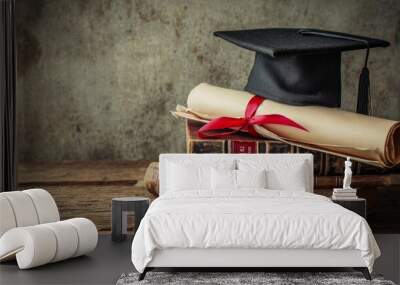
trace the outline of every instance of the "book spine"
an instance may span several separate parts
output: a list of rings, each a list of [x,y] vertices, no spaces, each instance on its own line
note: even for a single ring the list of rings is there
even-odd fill
[[[227,141],[227,152],[230,153],[293,153],[294,147],[290,145],[283,142],[278,141],[260,140],[239,140],[231,139]]]
[[[231,140],[227,140],[227,152],[230,153],[259,153],[259,142],[255,141],[249,141]]]
[[[295,147],[286,143],[279,141],[265,141],[265,153],[294,153],[294,151]]]
[[[348,195],[352,194],[357,193],[357,190],[355,189],[350,189],[352,190],[349,189],[335,188],[334,187],[333,192],[341,195],[343,194]]]
[[[333,192],[333,196],[334,195],[337,197],[352,197],[357,196],[357,193],[356,192],[352,193],[339,193]]]
[[[338,197],[334,195],[332,195],[332,199],[337,200],[351,200],[358,199],[358,196],[350,197]]]
[[[324,153],[312,150],[308,150],[300,147],[293,147],[293,152],[296,153],[309,153],[313,154],[314,161],[313,166],[314,164],[314,175],[320,175],[318,176],[326,175],[325,164],[325,155]]]
[[[352,177],[352,182],[351,186],[354,188],[370,187],[383,186],[400,185],[400,174],[387,174],[383,175],[357,175]],[[322,189],[326,189],[339,188],[343,186],[343,176],[314,176],[314,188]]]
[[[196,131],[194,126],[188,121],[186,121],[186,127],[185,125],[186,135],[186,149],[187,153],[224,153],[226,152],[225,141],[220,139],[214,140],[212,140],[194,139],[192,133]]]
[[[213,141],[205,140],[190,140],[187,145],[187,153],[225,153],[225,141],[223,140],[211,140]]]
[[[343,175],[344,171],[344,163],[346,159],[341,157],[336,156],[329,154],[322,154],[323,158],[322,159],[321,173],[318,175]],[[354,172],[353,174],[359,174],[355,172]]]

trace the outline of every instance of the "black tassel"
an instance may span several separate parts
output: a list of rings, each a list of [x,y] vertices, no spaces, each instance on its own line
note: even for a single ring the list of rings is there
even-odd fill
[[[315,35],[319,36],[335,38],[340,39],[344,39],[361,42],[361,43],[365,44],[366,52],[365,63],[360,75],[359,80],[358,96],[357,103],[356,112],[362,114],[369,115],[370,104],[369,99],[370,101],[370,90],[369,71],[367,66],[369,55],[369,44],[368,40],[361,38],[345,35],[332,34],[332,33],[315,30],[302,29],[298,32],[303,35]]]
[[[359,78],[358,96],[357,107],[357,113],[369,115],[369,97],[370,96],[369,91],[370,87],[369,76],[369,71],[368,67],[363,67],[362,71]]]

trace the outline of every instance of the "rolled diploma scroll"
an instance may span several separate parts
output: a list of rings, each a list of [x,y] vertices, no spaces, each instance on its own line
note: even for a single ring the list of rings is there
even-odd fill
[[[269,137],[317,150],[325,150],[331,153],[344,156],[348,155],[365,162],[380,166],[391,167],[400,163],[400,122],[373,117],[345,111],[337,108],[333,108],[314,106],[293,106],[279,103],[266,99],[258,108],[256,115],[267,114],[278,114],[286,116],[306,128],[308,132],[287,126],[270,124],[263,126],[255,126],[256,132],[265,137]],[[189,94],[187,102],[188,108],[185,112],[196,117],[203,122],[222,116],[235,117],[243,117],[248,102],[253,94],[246,92],[222,88],[203,83],[193,89]]]

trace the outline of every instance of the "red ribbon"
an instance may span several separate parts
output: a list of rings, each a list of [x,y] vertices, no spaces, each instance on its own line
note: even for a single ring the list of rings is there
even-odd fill
[[[276,114],[264,115],[260,115],[254,116],[258,108],[264,100],[264,98],[257,96],[253,96],[249,101],[247,105],[244,118],[223,117],[219,117],[212,120],[203,126],[198,130],[198,134],[200,138],[207,138],[211,137],[216,138],[222,138],[235,133],[239,131],[246,130],[253,136],[258,136],[258,135],[254,128],[254,125],[276,124],[289,126],[303,130],[308,131],[307,129],[290,119],[282,115]],[[229,129],[233,129],[230,131],[213,133],[212,131],[224,129]]]

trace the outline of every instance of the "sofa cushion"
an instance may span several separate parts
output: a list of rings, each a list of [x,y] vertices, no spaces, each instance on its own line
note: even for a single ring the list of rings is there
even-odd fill
[[[21,191],[12,191],[0,193],[1,196],[7,199],[13,211],[13,213],[16,224],[17,227],[26,226],[30,226],[38,224],[39,222],[38,216],[33,202],[29,195]]]
[[[17,226],[14,214],[10,203],[7,198],[6,198],[0,194],[0,237],[6,232],[11,229],[16,227]]]
[[[56,204],[53,198],[50,193],[43,189],[30,189],[22,191],[22,192],[28,195],[32,200],[35,207],[38,218],[38,222],[39,224],[55,222],[60,220],[59,212]]]
[[[0,261],[9,259],[16,256],[17,262],[20,269],[27,269],[62,260],[82,255],[94,250],[97,244],[98,238],[97,230],[95,226],[90,220],[83,218],[76,218],[47,224],[43,224],[25,227],[19,227],[8,230],[0,239]]]
[[[30,190],[4,192],[0,193],[0,217],[3,217],[0,221],[0,237],[8,230],[15,227],[28,226],[59,221],[60,219],[58,209],[54,200],[50,194],[46,190],[40,189],[28,189]]]

